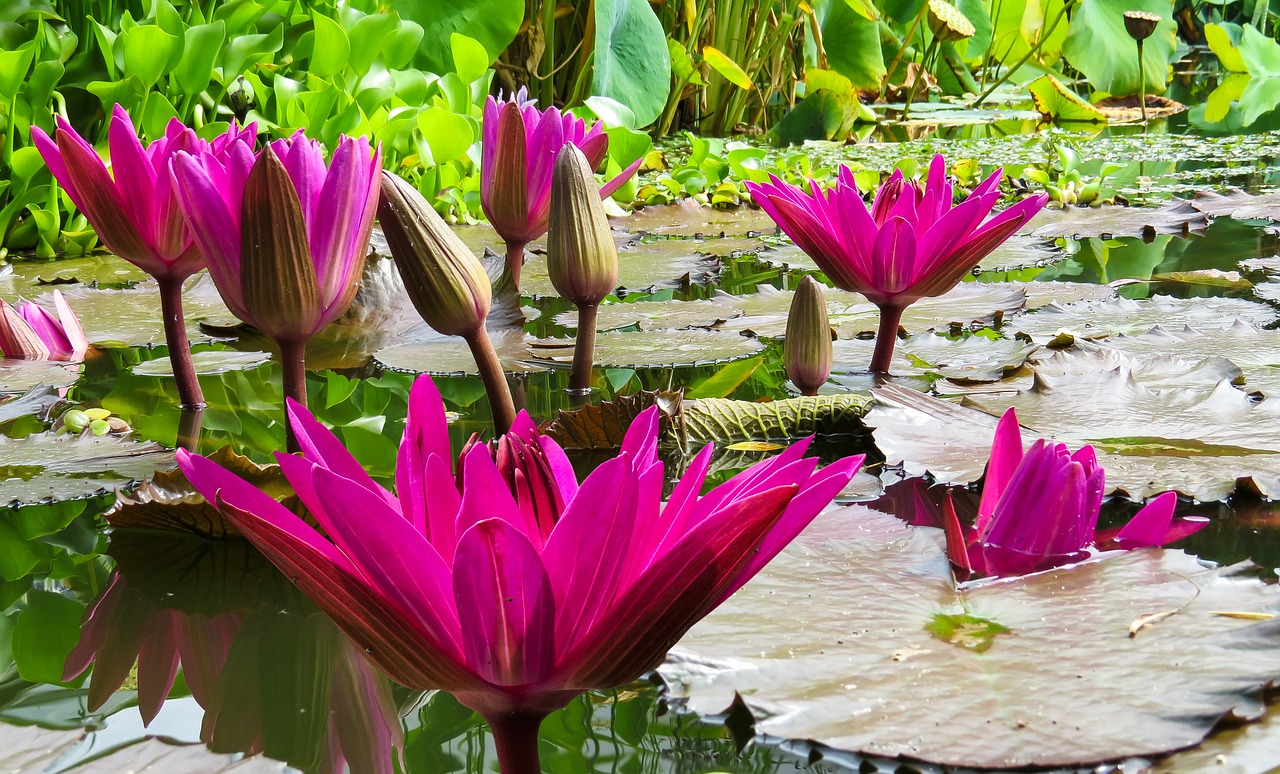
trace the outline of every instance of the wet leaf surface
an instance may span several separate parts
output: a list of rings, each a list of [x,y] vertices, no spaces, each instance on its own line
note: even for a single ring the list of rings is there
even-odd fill
[[[1035,348],[1034,344],[1015,339],[990,339],[980,336],[972,336],[953,340],[940,336],[926,333],[911,336],[898,342],[890,368],[892,374],[932,374],[954,380],[989,382],[1002,379],[1007,373],[1020,367]],[[838,340],[834,344],[834,372],[862,372],[869,367],[875,344],[874,340]]]
[[[46,385],[56,388],[65,388],[75,383],[79,376],[81,369],[81,365],[54,361],[6,359],[0,357],[0,393],[22,392],[38,385]]]
[[[81,321],[90,343],[116,342],[136,346],[151,346],[163,344],[165,340],[159,295],[155,281],[149,280],[126,290],[118,290],[77,287],[63,289],[62,293]],[[193,343],[209,341],[212,337],[201,330],[200,323],[207,321],[222,324],[238,322],[222,302],[211,279],[203,272],[196,275],[184,285],[183,304],[188,336]],[[52,303],[45,295],[35,300],[52,309]]]
[[[618,287],[630,291],[636,291],[678,287],[684,284],[704,284],[714,279],[722,269],[719,257],[701,252],[719,240],[659,239],[630,243],[618,249],[619,264]],[[521,292],[527,296],[551,298],[558,296],[549,278],[545,253],[531,254],[522,269]]]
[[[47,416],[49,410],[61,400],[57,390],[51,387],[43,385],[38,385],[16,397],[5,399],[0,398],[0,425],[22,416]]]
[[[474,358],[469,347],[461,337],[441,337],[437,335],[430,340],[391,345],[375,352],[373,356],[376,362],[388,369],[438,375],[462,375],[478,373]],[[509,373],[545,370],[532,360],[533,356],[530,347],[534,340],[519,330],[491,333],[490,337],[505,371]]]
[[[13,263],[10,271],[0,271],[0,296],[11,298],[18,296],[32,298],[47,291],[52,284],[68,291],[67,285],[122,286],[143,282],[150,278],[147,274],[128,262],[109,254],[99,254],[75,258],[64,258],[54,261],[21,261]]]
[[[771,234],[777,231],[776,224],[764,211],[743,206],[733,210],[718,210],[699,206],[695,204],[676,205],[647,207],[633,213],[627,218],[612,219],[611,225],[635,232],[658,235],[675,236],[722,235],[727,237],[742,236],[750,234]]]
[[[1254,219],[1275,221],[1280,210],[1280,193],[1251,194],[1238,190],[1231,190],[1224,194],[1208,191],[1198,192],[1191,201],[1191,205],[1197,210],[1209,215],[1219,217],[1229,217],[1242,220]]]
[[[660,670],[667,683],[699,713],[723,712],[738,691],[755,717],[756,732],[786,739],[809,739],[834,748],[950,765],[998,768],[1081,765],[1176,750],[1198,743],[1223,715],[1261,716],[1257,692],[1280,675],[1280,624],[1253,624],[1212,615],[1222,607],[1259,611],[1280,610],[1276,587],[1263,584],[1248,564],[1211,570],[1183,552],[1152,549],[1130,552],[1040,574],[955,590],[938,530],[911,527],[890,516],[853,506],[827,513],[740,592],[692,630]],[[1144,614],[1174,608],[1180,612],[1130,637],[1129,625]],[[962,637],[936,635],[939,615],[971,623]]]
[[[1185,200],[1177,200],[1157,208],[1113,206],[1089,207],[1046,208],[1028,223],[1019,233],[1044,238],[1072,237],[1076,238],[1132,236],[1137,237],[1150,237],[1159,234],[1183,235],[1204,230],[1209,224],[1209,217]]]
[[[1123,333],[1134,334],[1145,332],[1157,325],[1168,327],[1188,326],[1201,331],[1219,330],[1232,327],[1239,321],[1264,326],[1277,318],[1277,313],[1271,307],[1242,299],[1213,297],[1184,299],[1167,296],[1157,296],[1140,301],[1123,298],[1101,301],[1081,301],[1065,304],[1050,304],[1036,311],[1010,320],[1005,333],[1024,332],[1040,342],[1054,338],[1061,331],[1068,331],[1078,337],[1096,339]]]
[[[1144,333],[1132,335],[1117,335],[1104,340],[1107,347],[1141,357],[1173,356],[1193,360],[1214,357],[1224,357],[1242,370],[1244,382],[1241,388],[1249,392],[1260,390],[1269,395],[1277,395],[1280,388],[1280,331],[1266,330],[1244,321],[1236,321],[1226,328],[1201,332],[1190,327],[1172,328],[1157,326]]]
[[[703,330],[646,330],[633,332],[611,331],[597,335],[594,361],[597,366],[624,368],[673,367],[725,362],[750,356],[763,349],[764,345],[755,339],[731,333]],[[532,345],[533,356],[537,359],[567,364],[572,361],[574,345],[573,339],[542,339]]]
[[[0,436],[0,504],[10,505],[76,499],[123,487],[152,475],[158,470],[171,468],[174,463],[173,451],[151,442],[140,442],[108,435],[103,436],[58,434],[45,432],[18,439]]]
[[[272,356],[265,352],[241,352],[230,350],[208,350],[192,354],[192,359],[196,374],[213,375],[235,370],[250,370],[268,362]],[[136,375],[173,377],[171,360],[166,356],[150,360],[133,367],[133,371]]]
[[[56,730],[0,723],[0,743],[6,751],[7,764],[13,772],[41,772],[66,769],[68,759],[79,759],[69,770],[82,774],[116,774],[127,771],[139,774],[262,774],[287,771],[287,764],[261,757],[211,753],[204,745],[179,744],[148,738],[135,740],[101,754],[87,749],[89,738],[83,730]]]
[[[732,296],[723,295],[709,300],[685,301],[643,301],[628,303],[614,303],[601,306],[598,311],[597,330],[604,331],[636,326],[643,330],[694,328],[712,328],[732,318],[743,314],[743,310],[734,305]],[[571,309],[556,316],[555,323],[569,329],[577,329],[578,312]]]
[[[1058,281],[1035,281],[1020,283],[1009,283],[1023,289],[1027,297],[1025,307],[1028,311],[1038,309],[1053,303],[1064,305],[1081,301],[1098,301],[1114,299],[1116,295],[1115,290],[1109,286],[1090,283]]]

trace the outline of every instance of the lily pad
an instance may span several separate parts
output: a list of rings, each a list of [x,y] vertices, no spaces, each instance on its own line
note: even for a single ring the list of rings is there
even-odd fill
[[[1078,766],[1179,750],[1199,743],[1225,715],[1254,718],[1265,713],[1258,693],[1280,676],[1280,622],[1253,623],[1214,614],[1216,610],[1273,611],[1280,609],[1280,591],[1258,579],[1256,566],[1208,567],[1181,551],[1146,549],[996,583],[954,587],[939,530],[911,527],[890,516],[853,506],[827,513],[742,590],[691,630],[660,671],[673,692],[700,714],[722,713],[739,694],[759,733],[776,738],[813,740],[827,747],[954,766],[1001,768]],[[1144,615],[1177,612],[1130,637],[1130,626]]]
[[[1108,347],[1137,356],[1157,356],[1166,355],[1190,359],[1199,359],[1218,356],[1225,358],[1242,370],[1244,381],[1242,388],[1248,391],[1261,390],[1272,396],[1280,396],[1280,331],[1262,329],[1249,323],[1237,320],[1230,326],[1219,330],[1201,331],[1185,326],[1181,328],[1168,328],[1157,326],[1144,333],[1133,335],[1116,335],[1105,340]]]
[[[12,263],[10,271],[0,272],[0,295],[33,297],[46,291],[48,285],[56,285],[67,291],[66,285],[109,286],[122,286],[146,281],[150,277],[132,264],[113,255],[99,254],[75,258],[64,258],[54,261],[23,261]]]
[[[699,365],[726,362],[750,356],[763,349],[764,345],[756,339],[731,333],[696,329],[692,330],[651,330],[632,332],[611,331],[597,336],[594,362],[597,366],[623,368],[668,367]],[[574,344],[573,339],[544,339],[533,343],[533,351],[536,358],[569,364],[572,360]]]
[[[78,378],[82,365],[56,361],[8,359],[0,358],[0,394],[22,392],[38,385],[46,385],[58,389],[71,386]]]
[[[1220,330],[1234,326],[1237,320],[1256,325],[1265,325],[1277,319],[1277,312],[1269,306],[1241,299],[1214,297],[1179,298],[1158,295],[1149,299],[1137,300],[1122,298],[1100,301],[1082,301],[1066,304],[1050,304],[1032,313],[1021,315],[1009,322],[1007,332],[1024,332],[1040,342],[1052,339],[1062,331],[1068,331],[1078,338],[1097,339],[1123,333],[1132,334],[1144,332],[1157,325],[1172,326],[1188,325],[1200,331]]]
[[[1227,217],[1239,220],[1277,220],[1277,212],[1280,208],[1280,193],[1274,192],[1255,195],[1239,190],[1231,190],[1224,194],[1208,191],[1197,192],[1190,204],[1197,210],[1212,216]]]
[[[1109,286],[1092,283],[1054,281],[1035,281],[1015,284],[1023,289],[1027,297],[1025,310],[1039,309],[1052,303],[1064,305],[1080,301],[1099,301],[1112,299],[1116,297],[1115,289]]]
[[[21,395],[7,400],[0,399],[0,425],[20,417],[36,415],[41,416],[46,416],[49,410],[61,399],[56,389],[52,387],[43,385],[37,385]]]
[[[192,354],[192,359],[196,373],[203,375],[213,375],[235,370],[250,370],[270,361],[271,355],[265,352],[242,352],[231,350],[208,350]],[[133,373],[144,376],[154,376],[173,377],[171,360],[167,356],[146,361],[132,368]]]
[[[990,324],[998,318],[1007,318],[1024,307],[1026,296],[1023,290],[1008,283],[968,283],[962,283],[940,297],[922,299],[905,309],[900,325],[910,332],[949,328],[951,324],[968,325],[972,323]],[[730,297],[734,306],[743,308],[745,315],[727,321],[720,329],[748,332],[768,338],[780,338],[785,334],[786,322],[794,292],[779,290],[770,286],[760,286],[756,294]],[[875,333],[879,319],[879,310],[859,294],[823,287],[830,321],[839,338],[852,338],[860,334]]]
[[[776,232],[777,228],[773,220],[762,210],[742,207],[732,210],[720,210],[691,203],[646,207],[632,213],[628,218],[612,220],[612,225],[622,227],[634,232],[671,236],[738,236]]]
[[[1036,348],[1035,344],[1015,339],[990,339],[980,336],[972,336],[953,340],[927,333],[913,335],[897,343],[889,372],[896,374],[932,374],[954,380],[988,382],[1000,380],[1009,372],[1019,368]],[[867,371],[875,345],[874,340],[855,340],[835,341],[833,371],[853,373]]]
[[[1047,208],[1043,210],[1024,226],[1020,233],[1043,238],[1067,237],[1071,238],[1151,237],[1160,234],[1184,235],[1203,230],[1209,226],[1209,217],[1185,200],[1177,200],[1157,208],[1114,206],[1089,207]]]
[[[430,340],[391,345],[373,353],[374,360],[382,366],[393,370],[440,375],[466,375],[479,373],[469,346],[461,337],[436,337]],[[530,346],[535,341],[521,330],[508,330],[499,332],[491,332],[490,337],[505,371],[511,373],[546,370],[534,362]]]
[[[77,314],[91,343],[116,342],[133,346],[150,346],[163,344],[165,340],[159,295],[156,282],[149,280],[129,289],[117,290],[79,287],[63,290],[63,295]],[[207,273],[200,272],[184,285],[183,302],[188,336],[193,343],[208,341],[212,338],[202,331],[199,324],[203,321],[237,322],[223,303]],[[43,305],[48,298],[42,297],[35,300]]]
[[[728,319],[742,315],[743,310],[733,305],[731,297],[719,296],[713,299],[694,301],[668,301],[617,303],[600,306],[598,314],[596,329],[604,331],[636,326],[644,330],[658,329],[705,328],[715,327]],[[575,309],[558,314],[554,320],[557,324],[569,329],[577,329],[578,314]]]
[[[1224,356],[1212,355],[1186,357],[1186,353],[1155,354],[1150,352],[1125,352],[1111,347],[1107,346],[1080,340],[1067,349],[1040,349],[1031,356],[1030,361],[1036,374],[1047,379],[1088,381],[1100,378],[1108,381],[1113,373],[1127,374],[1135,383],[1150,389],[1179,388],[1213,390],[1224,380],[1234,383],[1243,379],[1242,370]]]
[[[698,251],[705,245],[716,240],[658,239],[630,243],[618,249],[619,271],[617,286],[630,291],[676,287],[685,284],[704,284],[717,276],[721,269],[720,259]],[[522,270],[521,287],[522,294],[535,297],[555,297],[557,293],[551,283],[544,254],[535,253],[530,255]]]
[[[0,437],[0,503],[9,506],[83,498],[126,486],[152,475],[156,470],[172,468],[174,461],[174,452],[153,442],[139,442],[108,435],[104,436],[57,434],[45,432],[18,439]]]

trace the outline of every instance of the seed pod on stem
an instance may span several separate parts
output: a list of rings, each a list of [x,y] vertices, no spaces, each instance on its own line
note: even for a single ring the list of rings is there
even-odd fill
[[[618,273],[617,253],[590,164],[577,146],[564,145],[557,155],[552,181],[547,248],[548,270],[552,284],[560,295],[577,306],[579,313],[576,345],[569,389],[577,391],[589,389],[593,361],[598,304],[616,288]]]
[[[789,311],[784,348],[784,364],[787,375],[802,394],[807,396],[816,395],[818,390],[827,380],[831,371],[833,359],[833,349],[830,324],[821,286],[812,276],[805,276],[796,291]]]

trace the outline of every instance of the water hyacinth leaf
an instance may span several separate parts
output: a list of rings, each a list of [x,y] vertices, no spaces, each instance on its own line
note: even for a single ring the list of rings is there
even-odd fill
[[[234,370],[251,370],[271,361],[271,354],[264,352],[241,352],[230,350],[208,350],[192,354],[192,360],[197,374],[206,375],[222,374]],[[133,373],[142,376],[153,376],[172,377],[173,373],[170,359],[166,356],[144,362],[132,368]]]
[[[673,691],[701,715],[724,711],[738,691],[755,718],[756,732],[784,739],[810,739],[829,747],[949,765],[981,768],[1068,767],[1178,750],[1200,742],[1226,713],[1253,719],[1265,711],[1256,691],[1280,676],[1280,625],[1225,619],[1212,613],[1223,607],[1261,612],[1280,609],[1279,592],[1256,577],[1256,565],[1208,568],[1180,551],[1141,550],[1044,573],[956,590],[938,531],[911,527],[890,516],[853,506],[827,513],[738,594],[692,630],[660,671]],[[941,615],[999,628],[982,650],[968,637],[940,639],[930,628]],[[1130,623],[1148,612],[1173,608],[1181,612],[1129,638]],[[948,707],[946,722],[919,722]],[[1186,666],[1171,680],[1170,665]]]
[[[594,361],[597,366],[627,368],[687,366],[725,362],[751,356],[764,348],[763,344],[755,339],[730,333],[696,330],[651,330],[631,332],[610,331],[597,336]],[[568,339],[544,339],[534,343],[532,347],[534,358],[566,363],[572,362],[574,342]]]
[[[595,38],[594,43],[594,77],[592,91],[594,95],[612,98],[629,106],[635,115],[637,127],[647,126],[657,118],[665,105],[670,89],[671,72],[665,32],[655,13],[644,0],[598,0],[594,5]]]
[[[1050,239],[1065,237],[1075,238],[1137,236],[1148,237],[1160,234],[1174,234],[1183,235],[1204,230],[1209,224],[1208,217],[1186,200],[1176,200],[1159,208],[1131,207],[1109,205],[1096,208],[1090,207],[1045,208],[1027,223],[1019,233]]]
[[[45,432],[18,439],[0,437],[0,473],[0,504],[12,505],[83,498],[116,488],[123,488],[160,470],[172,468],[174,457],[172,451],[152,442],[139,442],[108,435],[97,437],[91,435],[75,436]]]
[[[1141,301],[1119,298],[1100,301],[1081,301],[1065,304],[1054,303],[1010,320],[1006,333],[1022,332],[1041,342],[1052,339],[1064,330],[1079,338],[1100,339],[1119,334],[1136,334],[1148,331],[1154,326],[1176,327],[1187,326],[1202,332],[1231,328],[1239,322],[1259,326],[1266,325],[1277,319],[1277,312],[1269,306],[1242,299],[1217,297],[1182,299],[1169,296],[1156,296]]]

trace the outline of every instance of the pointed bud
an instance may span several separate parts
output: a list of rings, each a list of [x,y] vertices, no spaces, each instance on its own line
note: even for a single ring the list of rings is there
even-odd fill
[[[592,169],[582,152],[573,144],[565,144],[558,153],[553,173],[547,246],[548,268],[552,284],[561,296],[580,305],[597,304],[616,288],[618,273],[617,253]]]
[[[434,330],[447,335],[469,336],[483,326],[491,304],[490,282],[482,264],[413,186],[396,175],[383,170],[381,184],[381,197],[378,210],[379,220],[391,252],[411,300],[421,316]]]
[[[1123,15],[1126,30],[1132,39],[1140,43],[1153,34],[1161,20],[1160,16],[1153,13],[1138,11],[1126,11]]]
[[[322,313],[322,302],[304,219],[295,185],[273,147],[260,153],[245,183],[242,205],[241,264],[240,278],[245,308],[252,314],[254,323],[267,336],[278,341],[302,341],[314,333],[313,326]]]
[[[789,313],[784,344],[784,365],[789,378],[804,395],[815,395],[817,391],[829,378],[833,361],[833,349],[830,324],[821,285],[809,275],[802,279],[794,296]]]
[[[17,309],[0,299],[0,356],[8,358],[37,359],[41,360],[48,359],[52,353],[32,327]]]

